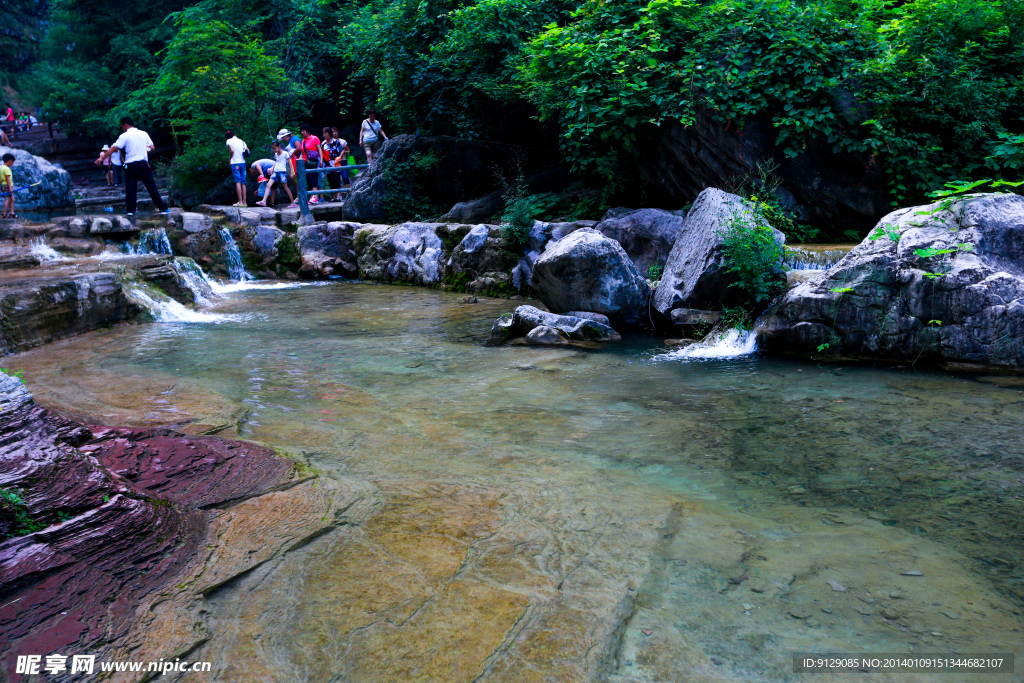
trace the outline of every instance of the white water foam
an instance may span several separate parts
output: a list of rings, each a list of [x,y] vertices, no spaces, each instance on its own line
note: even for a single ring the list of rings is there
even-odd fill
[[[131,296],[147,309],[158,322],[173,323],[218,323],[242,319],[242,316],[222,314],[205,313],[191,310],[175,300],[157,301],[140,289],[131,289]]]
[[[37,257],[40,261],[47,262],[66,260],[66,257],[61,254],[45,243],[44,237],[38,237],[32,241],[30,250],[33,255]]]
[[[661,361],[668,360],[711,360],[735,358],[752,354],[757,351],[757,334],[755,330],[745,331],[731,328],[727,333],[715,335],[715,339],[707,339],[700,343],[657,356],[655,360]]]

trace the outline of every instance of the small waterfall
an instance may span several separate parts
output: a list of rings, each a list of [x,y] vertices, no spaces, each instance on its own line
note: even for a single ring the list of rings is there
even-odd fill
[[[202,306],[208,306],[212,304],[210,297],[214,295],[214,282],[193,259],[186,257],[175,257],[174,266],[184,283],[192,291],[196,303]]]
[[[815,250],[798,247],[786,247],[783,266],[788,270],[827,270],[836,264],[848,253],[849,249],[831,249]]]
[[[134,244],[127,241],[121,244],[120,250],[122,254],[133,255],[141,255],[162,254],[173,255],[171,244],[168,236],[164,228],[158,228],[158,229],[143,231]]]
[[[224,251],[229,273],[232,279],[242,282],[253,280],[255,278],[248,274],[243,263],[240,251],[230,232],[227,228],[220,228],[220,234],[225,247]]]
[[[131,288],[128,292],[130,298],[143,307],[147,309],[156,321],[167,323],[219,323],[237,318],[233,315],[205,313],[192,310],[175,300],[170,298],[158,300],[153,298],[150,294],[139,288]]]
[[[707,360],[735,358],[752,354],[757,351],[757,330],[746,330],[732,329],[725,332],[713,333],[702,342],[658,356],[656,360],[677,360],[698,359]]]
[[[67,258],[55,250],[46,243],[43,237],[37,237],[32,241],[30,251],[35,256],[42,262],[50,262],[64,260]]]

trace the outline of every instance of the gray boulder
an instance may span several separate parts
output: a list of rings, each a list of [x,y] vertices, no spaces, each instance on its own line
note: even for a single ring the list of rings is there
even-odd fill
[[[585,310],[604,314],[617,323],[629,326],[638,326],[647,321],[650,290],[645,279],[619,243],[590,228],[582,228],[549,245],[533,266],[532,287],[537,296],[554,312]]]
[[[467,287],[470,291],[499,293],[503,290],[507,293],[511,287],[511,272],[516,263],[516,257],[510,249],[501,227],[481,224],[476,226],[448,225],[439,230],[442,239],[449,244],[459,239],[445,265],[444,277],[449,284],[468,283]]]
[[[211,215],[189,212],[183,212],[179,219],[175,215],[175,222],[181,222],[180,228],[187,233],[195,233],[207,230],[212,226],[213,221]]]
[[[532,306],[518,306],[513,314],[507,314],[497,319],[491,329],[491,342],[502,342],[508,339],[527,335],[534,329],[540,327],[552,328],[559,331],[568,339],[583,341],[619,341],[622,337],[607,324],[580,317],[560,315],[544,311]]]
[[[444,224],[408,222],[393,226],[362,226],[355,235],[355,243],[358,267],[361,277],[372,280],[399,281],[423,285],[437,284],[440,280],[444,265],[444,244],[437,231]]]
[[[735,282],[733,274],[727,273],[722,251],[722,233],[735,221],[754,224],[755,210],[752,204],[738,196],[713,188],[702,191],[689,211],[679,234],[668,257],[662,277],[653,297],[653,307],[665,317],[669,317],[672,310],[677,308],[706,309],[717,309],[734,304],[743,294],[730,285]],[[785,236],[773,228],[777,242],[784,244]]]
[[[760,329],[763,347],[771,352],[930,362],[1017,369],[1024,369],[1024,196],[987,194],[970,196],[943,204],[902,209],[884,216],[873,233],[832,268],[788,291],[775,306]]]
[[[684,218],[675,213],[657,209],[642,209],[621,214],[617,214],[600,222],[595,229],[620,243],[640,271],[646,275],[651,265],[664,266],[673,247],[684,225]]]
[[[349,222],[329,222],[300,227],[297,232],[298,247],[302,264],[299,270],[299,276],[306,278],[325,278],[332,275],[342,275],[346,277],[358,277],[358,269],[353,243],[354,233],[361,225]]]
[[[440,220],[455,223],[483,223],[489,221],[504,209],[505,203],[502,190],[497,190],[477,199],[469,201],[457,202]]]
[[[12,170],[16,187],[35,186],[17,193],[15,199],[15,209],[51,209],[74,206],[75,202],[71,187],[71,178],[67,171],[41,157],[35,156],[24,150],[5,147],[0,147],[0,155],[10,153],[16,157]]]

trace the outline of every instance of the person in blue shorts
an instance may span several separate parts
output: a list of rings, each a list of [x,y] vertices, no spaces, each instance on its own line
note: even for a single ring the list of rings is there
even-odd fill
[[[295,201],[288,184],[288,165],[292,152],[283,148],[281,142],[275,140],[271,145],[275,164],[272,174],[268,179],[267,185],[265,189],[263,201],[255,204],[266,207],[273,204],[273,189],[275,184],[279,184],[283,187],[289,198],[290,205],[293,205]]]
[[[230,131],[226,131],[225,135],[226,145],[229,149],[230,157],[230,166],[238,200],[235,206],[242,207],[247,206],[246,193],[246,166],[245,159],[249,150],[244,142]]]

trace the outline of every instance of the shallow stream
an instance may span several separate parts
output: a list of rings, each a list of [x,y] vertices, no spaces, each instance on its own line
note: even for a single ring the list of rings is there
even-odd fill
[[[262,441],[304,460],[323,474],[372,482],[384,503],[369,529],[340,528],[210,596],[207,622],[214,635],[194,658],[212,660],[219,680],[475,680],[577,680],[596,671],[611,681],[789,681],[794,652],[905,653],[1023,653],[1024,599],[1024,380],[951,375],[917,369],[815,364],[751,356],[721,360],[679,359],[654,339],[634,336],[604,350],[484,345],[492,321],[512,305],[499,299],[464,305],[460,296],[421,288],[336,284],[231,292],[204,323],[123,326],[60,342],[9,359],[42,404],[95,424],[162,425]],[[870,680],[1019,681],[1022,675],[873,675]]]

